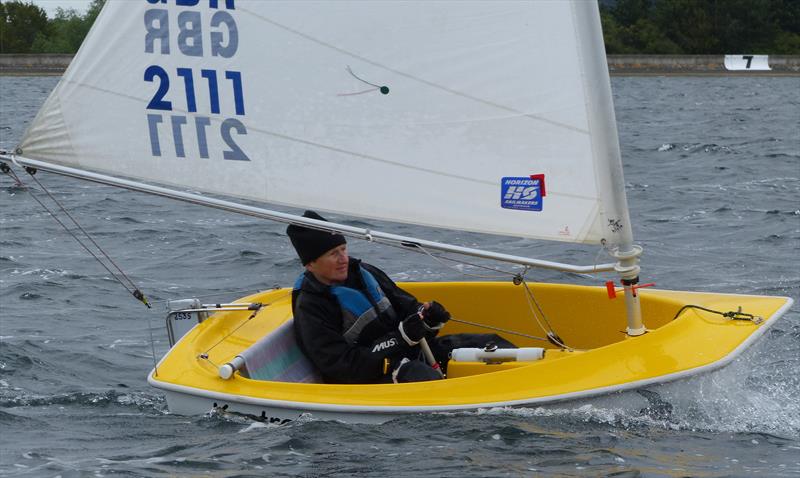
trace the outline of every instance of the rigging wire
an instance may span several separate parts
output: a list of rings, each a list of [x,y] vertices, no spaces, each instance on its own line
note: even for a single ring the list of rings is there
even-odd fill
[[[600,240],[600,247],[597,252],[594,259],[593,265],[596,270],[600,257],[603,253],[610,256],[612,255],[611,251],[605,238]]]
[[[260,311],[263,308],[285,299],[292,295],[293,289],[288,292],[288,293],[281,296],[271,302],[265,304],[261,304],[247,319],[243,321],[227,334],[201,354],[199,357],[212,363],[208,357],[208,354],[221,343],[227,339],[257,315]]]
[[[119,265],[115,262],[111,256],[104,251],[101,247],[93,238],[80,224],[35,176],[35,169],[34,172],[28,171],[31,177],[48,196],[72,222],[100,252],[111,264],[118,272],[121,277],[125,279],[133,290],[129,290],[134,296],[145,304],[148,308],[152,308],[148,302],[134,282],[128,277]],[[55,217],[52,212],[49,213]]]
[[[388,242],[380,242],[386,245],[406,250],[412,250],[426,255],[444,267],[454,270],[466,276],[488,279],[498,279],[511,276],[515,284],[524,286],[526,298],[532,315],[541,329],[547,331],[548,340],[555,345],[564,348],[568,348],[555,332],[525,279],[525,275],[530,270],[530,266],[525,266],[523,271],[519,273],[440,255],[435,255],[420,244],[405,242],[392,243]],[[94,240],[66,210],[33,174],[37,171],[33,168],[25,167],[34,180],[59,208],[118,271],[120,276],[129,282],[130,288],[60,220],[56,216],[49,208],[33,194],[30,195],[85,249],[122,285],[150,309],[150,305],[133,282],[111,258]],[[446,261],[490,271],[503,275],[491,275],[470,273],[446,263]],[[6,171],[4,167],[4,171],[15,179],[19,185],[23,185],[22,181],[12,172]],[[372,84],[358,77],[348,68],[349,72],[358,79],[368,84]],[[597,256],[604,251],[609,252],[604,243]],[[315,227],[310,225],[305,227],[322,230],[328,230],[323,227]],[[539,340],[543,338],[528,336]]]
[[[530,287],[522,275],[520,278],[522,287],[523,286],[530,310],[539,327],[546,331],[548,341],[564,349],[573,350],[571,347],[567,346],[564,342],[555,332],[555,331],[547,319],[540,305],[536,299]],[[539,315],[544,322],[544,326],[539,319]],[[534,309],[534,305],[539,314],[538,315]]]
[[[32,198],[82,247],[121,285],[138,300],[144,304],[148,309],[152,308],[148,300],[137,286],[123,270],[51,193],[35,176],[36,169],[28,167],[24,168],[35,182],[71,221],[97,250],[117,271],[116,273],[71,229],[34,193],[9,166],[2,162],[0,170],[16,181],[16,186],[25,187]],[[158,375],[156,354],[152,328],[152,317],[148,316],[148,327],[154,371]]]
[[[521,273],[517,273],[453,258],[435,255],[419,244],[413,244],[414,248],[420,252],[427,255],[443,266],[456,271],[464,275],[473,277],[494,279],[503,278],[506,276],[512,276],[515,284],[523,286],[531,314],[539,327],[548,334],[546,339],[501,329],[495,329],[500,331],[535,339],[547,341],[557,346],[570,351],[574,349],[566,345],[563,340],[556,333],[552,326],[547,319],[545,314],[541,306],[536,299],[531,288],[525,279],[526,274],[530,271],[530,266],[525,266]],[[444,263],[444,260],[450,261],[503,274],[505,276],[491,276],[468,273],[463,270]],[[494,327],[457,320],[455,321],[489,329]],[[408,244],[398,244],[400,245],[386,244],[395,247],[408,249]]]
[[[494,326],[457,319],[451,316],[450,321],[485,329],[522,337],[531,339],[539,341],[549,342],[550,341],[546,338],[535,336],[515,331]]]
[[[521,273],[510,271],[440,255],[433,254],[420,244],[400,241],[396,243],[380,240],[380,244],[405,250],[410,250],[427,255],[442,266],[453,270],[466,276],[488,279],[501,279],[511,275],[515,285],[523,285],[524,290],[531,314],[539,327],[547,334],[547,341],[563,349],[570,350],[577,350],[568,346],[557,334],[548,319],[525,278],[531,267],[526,265]],[[447,264],[443,261],[449,261],[476,268],[488,270],[503,275],[485,275],[466,272],[462,269]],[[596,255],[594,262],[596,266],[600,255],[604,252],[608,254],[611,252],[606,241],[602,239],[601,246]],[[310,225],[303,226],[322,231],[330,231],[326,228]],[[370,234],[367,234],[366,240],[373,241]]]
[[[521,273],[516,273],[469,262],[446,257],[441,257],[441,259],[448,260],[462,264],[470,265],[474,267],[486,269],[512,276],[515,284],[522,285],[525,291],[525,295],[532,315],[537,324],[542,330],[546,331],[547,339],[536,338],[539,340],[545,340],[564,349],[574,350],[568,346],[564,342],[555,332],[534,295],[525,278],[531,267],[525,266]],[[440,258],[428,251],[419,244],[414,244],[418,249],[444,266],[450,268],[468,276],[487,278],[499,278],[503,276],[487,276],[475,274],[471,274],[457,268],[451,267],[439,260]],[[542,321],[538,320],[541,316]]]
[[[119,283],[130,293],[147,307],[152,308],[144,295],[132,280],[128,277],[117,263],[103,249],[79,223],[35,176],[36,170],[27,166],[25,169],[36,183],[69,219],[74,225],[98,251],[103,257],[117,272],[113,271],[109,265],[94,251],[66,224],[57,216],[56,212],[50,208],[28,187],[28,192],[33,199],[71,236]],[[14,179],[19,185],[26,187],[24,183],[14,171],[7,167],[1,170]]]
[[[435,255],[419,244],[413,244],[413,247],[422,253],[430,257],[444,267],[448,268],[467,276],[489,279],[501,279],[507,276],[516,277],[517,273],[487,266],[449,257],[439,255]],[[465,272],[464,270],[448,265],[442,261],[448,261],[496,272],[505,275],[484,275]],[[387,244],[389,246],[408,250],[409,246],[402,243],[398,245],[392,244]],[[528,269],[527,265],[524,269]]]
[[[398,241],[399,242],[379,241],[375,241],[369,236],[364,240],[386,246],[427,255],[439,263],[444,267],[451,269],[463,275],[480,278],[491,279],[502,279],[508,276],[515,277],[518,273],[471,262],[465,260],[452,258],[442,255],[435,255],[418,243]],[[443,261],[449,261],[495,272],[504,275],[485,275],[473,274],[466,272],[462,269],[445,264]],[[304,228],[326,232],[330,232],[330,229],[322,226],[302,224]],[[531,266],[521,266],[527,270]]]

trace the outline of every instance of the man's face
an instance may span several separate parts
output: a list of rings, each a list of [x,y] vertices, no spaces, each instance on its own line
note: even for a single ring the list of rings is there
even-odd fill
[[[344,244],[331,249],[315,260],[306,265],[306,269],[310,271],[321,283],[328,285],[342,283],[347,279],[349,258],[347,250],[347,245]]]

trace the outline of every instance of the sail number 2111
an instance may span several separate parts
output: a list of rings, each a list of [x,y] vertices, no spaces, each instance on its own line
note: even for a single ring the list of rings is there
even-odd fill
[[[173,111],[173,103],[165,98],[170,90],[170,77],[165,69],[157,65],[151,65],[145,70],[144,80],[148,82],[156,82],[158,87],[146,108],[150,110]],[[233,130],[239,135],[247,133],[245,125],[237,118],[227,118],[220,123],[220,136],[229,149],[223,151],[223,158],[229,160],[250,160],[236,143],[232,134]],[[208,105],[204,105],[201,109],[207,107],[211,114],[216,115],[221,114],[218,73],[214,69],[201,69],[200,76],[207,83]],[[195,89],[195,75],[191,68],[177,68],[176,74],[183,79],[186,102],[186,111],[197,114],[198,104]],[[224,76],[231,84],[235,116],[245,116],[241,73],[237,71],[225,71]],[[170,119],[176,157],[185,157],[183,125],[187,124],[189,117],[181,115],[173,115]],[[206,116],[194,116],[195,129],[198,145],[198,152],[201,158],[209,158],[209,153],[206,129],[211,123],[211,118]],[[151,151],[154,156],[161,156],[161,147],[158,133],[160,124],[164,119],[161,114],[148,114],[148,122],[151,144]]]

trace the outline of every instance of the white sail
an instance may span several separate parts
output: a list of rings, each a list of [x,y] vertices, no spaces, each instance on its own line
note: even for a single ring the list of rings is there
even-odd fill
[[[19,147],[23,156],[43,161],[182,188],[358,216],[480,232],[573,242],[630,244],[631,238],[609,81],[596,3],[587,1],[483,2],[270,2],[259,0],[109,0],[76,58],[28,130]]]

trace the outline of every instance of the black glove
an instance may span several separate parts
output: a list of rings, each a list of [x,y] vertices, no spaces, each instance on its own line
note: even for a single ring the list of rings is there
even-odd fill
[[[435,301],[432,301],[427,309],[422,310],[424,321],[427,326],[432,329],[440,329],[451,317],[445,308],[439,303]]]
[[[423,321],[418,313],[414,313],[408,317],[399,324],[399,330],[404,340],[411,346],[417,345],[425,335],[429,328]]]
[[[437,302],[432,301],[426,310],[421,305],[418,312],[407,317],[399,326],[401,334],[408,344],[412,346],[417,344],[425,336],[427,332],[436,332],[450,319],[450,315],[442,305]]]
[[[392,378],[394,383],[414,382],[434,380],[439,380],[444,377],[437,371],[428,365],[418,360],[411,360],[404,358],[397,366],[392,373]]]

